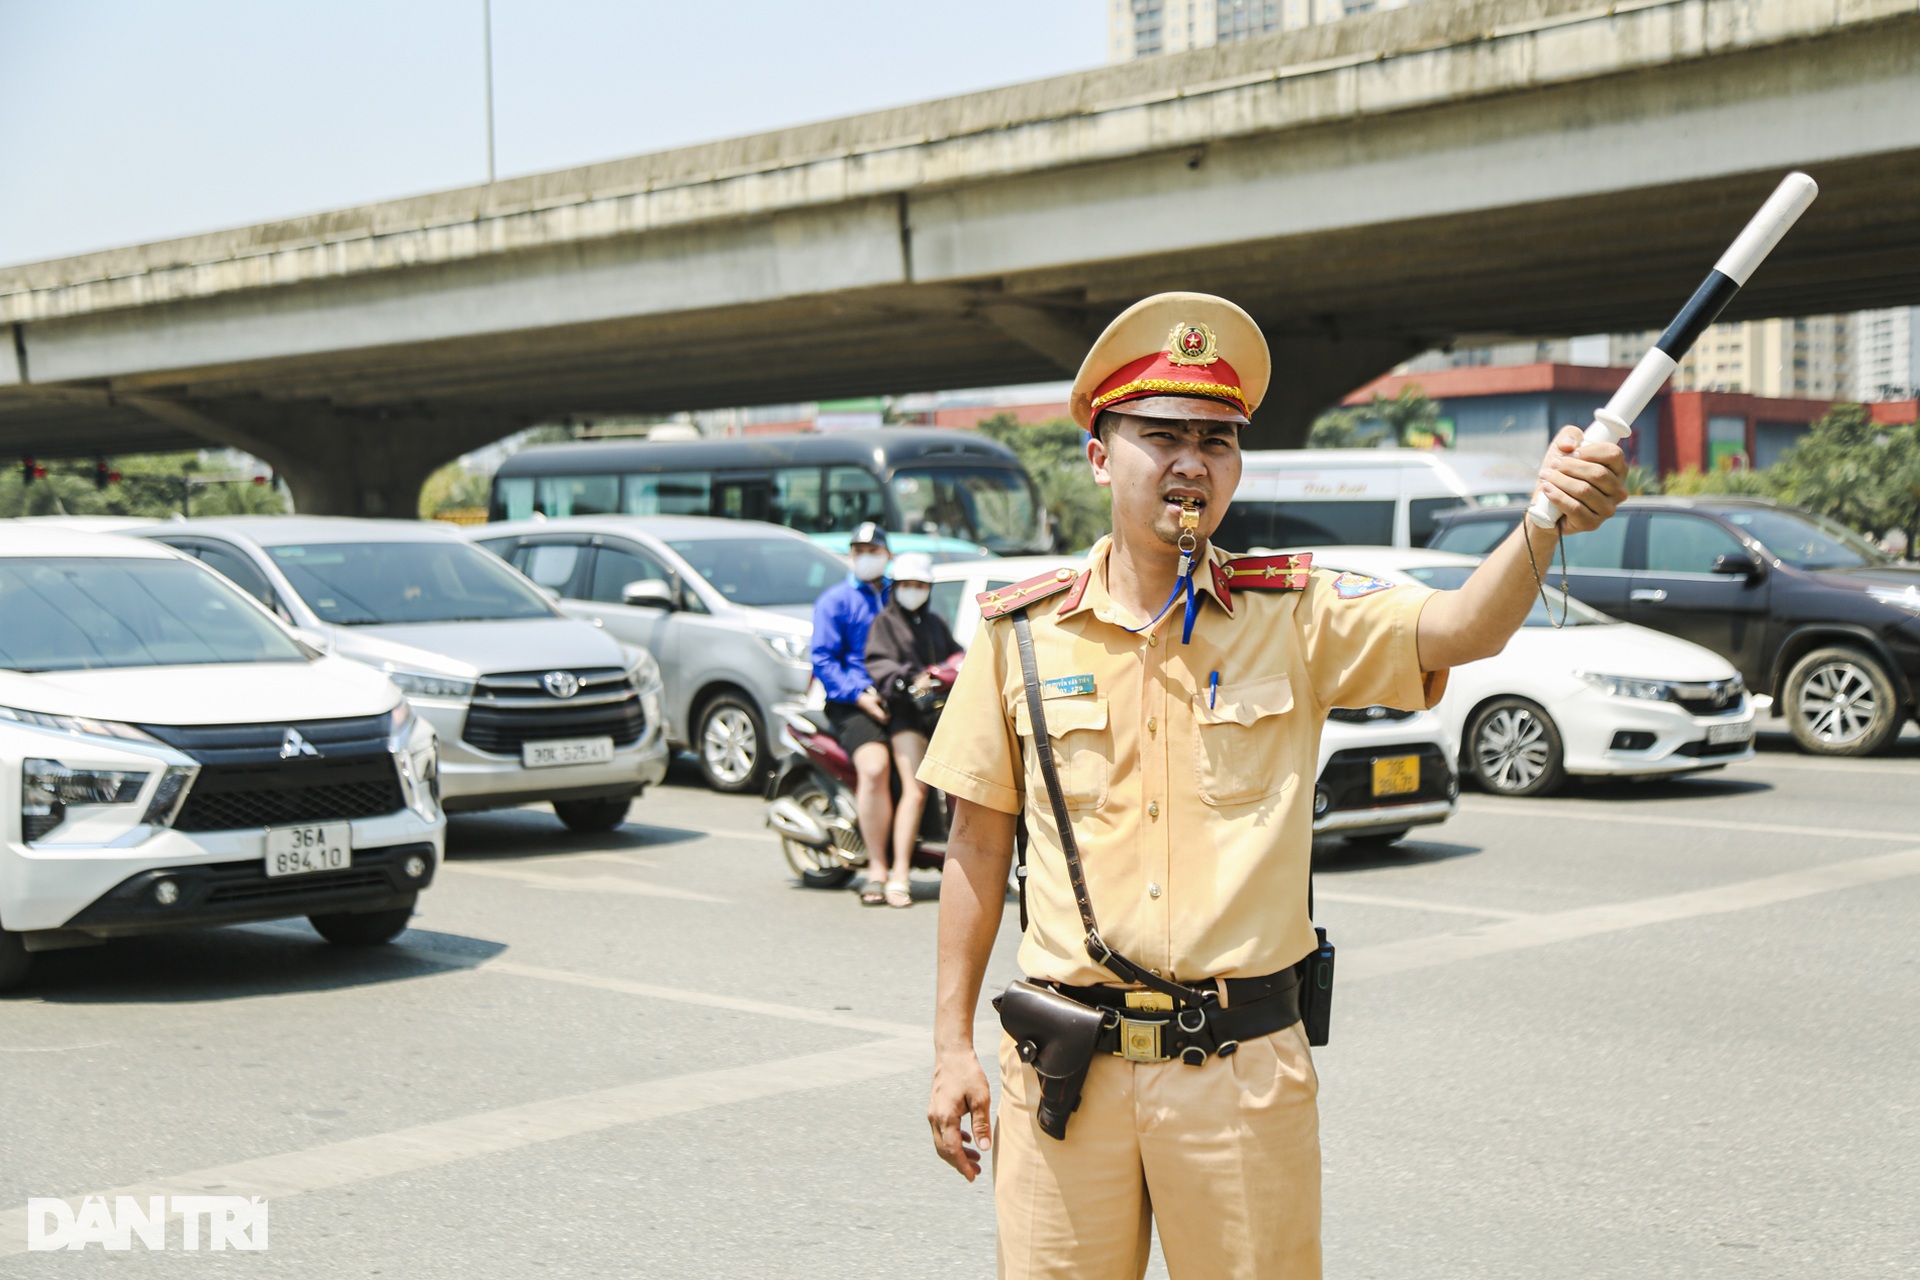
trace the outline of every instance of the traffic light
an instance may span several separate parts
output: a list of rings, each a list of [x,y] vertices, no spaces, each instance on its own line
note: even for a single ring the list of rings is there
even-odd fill
[[[94,474],[94,482],[97,489],[103,490],[118,477],[110,469],[105,459],[97,459]]]
[[[36,478],[43,478],[46,474],[45,469],[37,465],[34,459],[30,457],[22,457],[20,461],[20,474],[23,485],[30,485]]]

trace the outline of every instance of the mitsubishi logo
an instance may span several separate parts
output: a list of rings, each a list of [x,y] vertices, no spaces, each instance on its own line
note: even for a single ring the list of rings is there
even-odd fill
[[[579,691],[580,685],[579,680],[571,672],[560,670],[548,672],[542,679],[542,684],[552,696],[562,699],[571,698]]]
[[[316,756],[320,754],[314,746],[303,737],[297,729],[289,727],[284,732],[279,754],[281,759],[291,759],[301,756]]]

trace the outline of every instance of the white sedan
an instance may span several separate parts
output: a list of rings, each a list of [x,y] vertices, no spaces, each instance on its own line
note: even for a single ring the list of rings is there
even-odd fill
[[[1452,762],[1455,758],[1441,720],[1431,711],[1407,712],[1378,707],[1332,710],[1321,734],[1314,804],[1314,833],[1368,845],[1385,845],[1404,837],[1412,827],[1443,822],[1457,811],[1458,781]],[[1034,556],[935,565],[930,606],[946,620],[963,648],[981,625],[975,595],[1063,567],[1080,570],[1085,560],[1077,556]]]
[[[1437,708],[1464,772],[1495,794],[1529,796],[1552,793],[1570,775],[1652,777],[1718,768],[1754,757],[1754,710],[1740,674],[1723,657],[1688,641],[1613,619],[1548,587],[1554,620],[1566,609],[1565,628],[1553,628],[1545,604],[1539,601],[1501,655],[1453,669],[1446,695]],[[1314,548],[1315,566],[1370,575],[1388,581],[1456,590],[1479,564],[1478,557],[1418,549],[1342,546]]]

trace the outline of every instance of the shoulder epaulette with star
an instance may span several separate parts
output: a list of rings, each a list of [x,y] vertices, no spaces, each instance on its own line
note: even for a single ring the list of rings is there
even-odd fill
[[[1077,578],[1084,584],[1085,570],[1077,574],[1074,570],[1063,567],[1008,586],[976,595],[982,620],[990,620],[1074,586]],[[1083,585],[1076,588],[1068,603],[1077,602]]]
[[[1312,565],[1311,553],[1291,555],[1241,556],[1213,565],[1214,582],[1223,600],[1229,600],[1232,590],[1305,590]]]

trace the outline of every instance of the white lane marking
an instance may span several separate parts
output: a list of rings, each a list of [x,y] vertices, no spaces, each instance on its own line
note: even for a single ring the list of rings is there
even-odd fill
[[[63,1053],[110,1046],[116,1041],[99,1041],[72,1045],[52,1046],[0,1046],[0,1053]]]
[[[1398,908],[1423,912],[1503,919],[1518,919],[1533,914],[1494,908],[1466,906],[1430,902],[1418,899],[1342,891],[1316,890],[1316,900]]]
[[[705,833],[707,838],[719,838],[776,842],[780,841],[780,836],[770,831],[751,831],[718,830]]]
[[[590,1091],[184,1173],[148,1183],[91,1193],[108,1198],[214,1194],[240,1194],[284,1198],[371,1179],[403,1174],[649,1120],[802,1091],[831,1088],[930,1067],[933,1058],[931,1036],[920,1031],[912,1038],[875,1041],[825,1052]],[[24,1206],[0,1213],[0,1257],[26,1252],[27,1216]],[[77,1211],[86,1197],[68,1198]]]
[[[510,866],[479,865],[467,862],[449,861],[442,864],[442,868],[466,874],[510,880],[536,887],[575,892],[625,894],[724,904],[728,899],[688,890],[664,886],[621,876],[574,876],[556,875]]]
[[[505,959],[479,957],[407,945],[406,953],[469,968],[674,1002],[898,1037],[931,1035],[927,1027],[857,1016],[852,1014],[723,995],[719,993],[673,988],[612,977],[547,968]]]
[[[1338,958],[1340,979],[1366,980],[1649,925],[1768,906],[1818,894],[1850,889],[1920,874],[1920,847],[1888,854],[1821,865],[1791,872],[1693,891],[1520,918],[1477,928],[1354,949]]]
[[[1915,831],[1886,831],[1746,822],[1629,812],[1603,805],[1572,804],[1519,800],[1462,800],[1461,809],[1472,814],[1519,819],[1528,819],[1541,816],[1641,825],[1846,839],[1884,840],[1904,842],[1914,839]]]
[[[1746,763],[1748,767],[1774,768],[1792,771],[1826,772],[1894,775],[1920,780],[1920,761],[1908,768],[1893,762],[1871,763],[1855,760],[1829,760],[1814,758],[1781,758],[1776,755],[1761,755]]]

